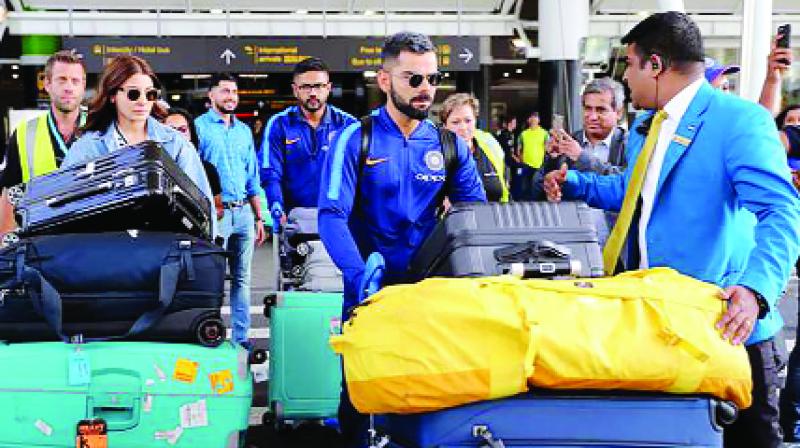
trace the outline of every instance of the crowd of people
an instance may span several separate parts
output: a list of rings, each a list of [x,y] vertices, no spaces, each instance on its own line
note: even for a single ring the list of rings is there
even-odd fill
[[[332,87],[329,70],[321,58],[309,58],[294,66],[292,89],[298,103],[271,117],[257,136],[234,114],[238,104],[237,78],[226,74],[214,76],[208,87],[209,110],[196,119],[183,109],[166,109],[159,101],[160,81],[145,60],[131,55],[113,58],[104,68],[86,114],[79,109],[86,89],[85,66],[75,54],[63,50],[50,57],[45,68],[45,88],[52,99],[49,112],[18,125],[7,146],[0,183],[5,191],[0,207],[4,231],[12,227],[13,208],[5,197],[7,188],[63,166],[71,166],[148,139],[159,143],[209,199],[216,217],[213,230],[233,255],[230,261],[233,340],[248,348],[250,267],[254,249],[265,241],[264,213],[271,213],[276,226],[284,223],[291,208],[318,207],[320,238],[344,277],[344,319],[364,295],[372,273],[366,259],[375,252],[384,259],[383,285],[408,282],[408,262],[432,230],[443,208],[455,202],[580,199],[595,207],[595,221],[604,250],[606,273],[665,265],[724,288],[729,305],[719,324],[723,336],[735,344],[745,344],[753,368],[754,402],[725,433],[726,447],[778,447],[783,439],[778,407],[787,441],[800,437],[800,349],[789,357],[789,380],[780,406],[776,394],[784,358],[774,338],[783,324],[776,305],[800,250],[800,201],[796,171],[800,166],[800,104],[779,111],[781,77],[791,63],[791,51],[773,46],[760,106],[727,93],[727,76],[739,69],[705,59],[699,28],[687,15],[672,12],[655,14],[639,23],[624,37],[626,69],[624,74],[635,108],[644,110],[626,130],[620,124],[626,112],[623,85],[606,77],[589,82],[582,92],[582,127],[570,134],[557,119],[549,132],[541,127],[537,112],[527,116],[527,128],[517,136],[515,117],[506,117],[496,135],[477,128],[479,103],[471,93],[456,93],[444,99],[439,126],[427,119],[442,77],[432,40],[416,32],[397,33],[386,39],[377,83],[387,100],[367,117],[358,119],[327,102]],[[343,387],[339,422],[348,446],[365,446],[367,417],[355,411]],[[265,191],[270,210],[261,210],[260,191]]]

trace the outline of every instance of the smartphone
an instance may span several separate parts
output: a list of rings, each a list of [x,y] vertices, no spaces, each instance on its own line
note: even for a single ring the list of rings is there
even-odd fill
[[[785,24],[780,26],[779,26],[777,31],[781,36],[777,42],[777,48],[790,48],[791,24]],[[784,64],[789,64],[788,60],[784,58],[778,61]]]
[[[791,24],[785,24],[778,27],[777,33],[783,36],[777,41],[777,47],[782,48],[790,48]]]
[[[560,131],[564,129],[564,119],[563,115],[557,114],[553,114],[552,121],[552,130],[556,131]]]

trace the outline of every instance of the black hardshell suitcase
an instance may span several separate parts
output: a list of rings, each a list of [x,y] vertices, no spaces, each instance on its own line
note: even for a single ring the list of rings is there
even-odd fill
[[[581,202],[514,202],[510,203],[460,203],[454,205],[423,244],[410,263],[410,270],[415,278],[420,279],[433,276],[458,277],[499,275],[509,273],[529,277],[549,278],[559,276],[597,277],[603,275],[602,255],[590,207]]]
[[[210,346],[218,345],[225,340],[225,328],[220,316],[220,309],[223,303],[226,262],[226,251],[204,238],[164,232],[124,231],[93,234],[44,235],[22,239],[19,243],[0,250],[0,341],[38,341],[69,340],[79,335],[85,340],[120,339],[183,342],[194,342]]]
[[[210,203],[204,194],[157,142],[147,141],[139,144],[123,148],[99,158],[32,179],[26,184],[14,188],[10,196],[16,208],[21,236],[77,232],[100,232],[133,229],[142,229],[186,233],[210,239],[211,226]]]

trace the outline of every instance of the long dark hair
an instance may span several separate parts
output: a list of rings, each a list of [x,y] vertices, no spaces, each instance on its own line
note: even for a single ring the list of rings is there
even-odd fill
[[[123,55],[115,57],[105,66],[99,80],[97,91],[89,106],[89,110],[85,130],[104,132],[117,117],[116,105],[111,102],[111,98],[132,75],[143,74],[151,78],[155,87],[160,88],[161,84],[149,65],[144,59],[136,56]],[[156,100],[151,111],[151,115],[159,120],[166,116],[166,111]]]
[[[777,115],[775,119],[777,127],[780,130],[784,128],[785,124],[785,120],[789,112],[793,110],[800,110],[800,103],[796,104],[790,104],[785,108]]]
[[[182,108],[170,108],[166,114],[165,119],[170,116],[175,115],[179,115],[185,118],[188,124],[188,127],[191,139],[190,141],[194,146],[195,148],[199,150],[199,141],[193,117],[191,115],[188,111]]]

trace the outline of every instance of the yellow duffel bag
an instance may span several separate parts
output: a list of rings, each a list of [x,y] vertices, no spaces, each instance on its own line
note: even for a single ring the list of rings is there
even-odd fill
[[[513,395],[526,390],[525,380],[538,387],[572,389],[616,389],[710,394],[736,403],[741,409],[750,406],[752,385],[748,358],[744,348],[724,341],[714,326],[726,307],[718,287],[682,275],[668,268],[629,272],[612,278],[577,280],[521,280],[506,276],[471,279],[428,279],[417,284],[388,287],[369,299],[343,327],[343,334],[330,340],[335,351],[343,355],[348,389],[355,408],[364,413],[410,413],[435,410],[476,401]]]

